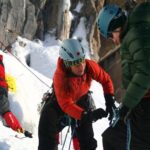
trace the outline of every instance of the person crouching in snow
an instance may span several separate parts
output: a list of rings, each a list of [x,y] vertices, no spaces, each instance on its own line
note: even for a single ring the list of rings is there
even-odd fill
[[[93,128],[92,126],[92,122],[107,116],[108,112],[110,115],[112,112],[111,107],[114,103],[114,89],[112,81],[110,77],[97,63],[92,60],[85,59],[85,53],[83,48],[78,40],[72,39],[65,39],[62,43],[60,50],[60,56],[58,59],[56,71],[55,70],[53,81],[54,92],[53,97],[44,107],[41,113],[38,132],[39,140],[38,150],[58,150],[57,137],[55,136],[59,133],[58,126],[59,122],[63,116],[67,114],[70,117],[77,121],[76,130],[76,134],[79,141],[80,149],[83,150],[95,150],[97,146],[97,142],[94,136]],[[89,96],[89,91],[91,84],[92,80],[95,80],[101,84],[103,88],[106,101],[106,108],[107,112],[100,108],[93,110],[90,107],[89,100],[88,102]]]
[[[14,130],[15,131],[20,132],[24,131],[23,130],[18,120],[15,116],[11,111],[9,107],[11,106],[9,106],[8,93],[8,87],[7,83],[5,79],[5,70],[3,62],[3,57],[4,56],[0,55],[0,114],[4,120],[7,126]]]

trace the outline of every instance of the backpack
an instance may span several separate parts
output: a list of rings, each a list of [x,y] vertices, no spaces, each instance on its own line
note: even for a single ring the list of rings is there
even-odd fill
[[[44,106],[51,100],[54,98],[55,98],[55,94],[53,86],[53,85],[52,83],[51,90],[52,91],[49,90],[43,94],[42,98],[42,102],[41,100],[40,104],[38,104],[38,106],[37,110],[39,113],[40,115],[42,111]]]

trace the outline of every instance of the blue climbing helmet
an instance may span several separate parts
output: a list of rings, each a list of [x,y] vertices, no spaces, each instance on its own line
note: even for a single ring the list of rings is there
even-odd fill
[[[100,12],[99,13],[97,20],[97,24],[100,31],[102,35],[106,38],[110,37],[112,30],[113,32],[116,28],[121,27],[125,24],[126,20],[126,15],[124,11],[117,5],[113,4],[109,4],[105,6],[104,6]]]
[[[77,65],[84,61],[85,57],[85,53],[83,48],[78,40],[74,39],[67,39],[63,41],[61,45],[60,51],[59,52],[60,56],[63,60],[65,65],[66,66],[68,67]]]

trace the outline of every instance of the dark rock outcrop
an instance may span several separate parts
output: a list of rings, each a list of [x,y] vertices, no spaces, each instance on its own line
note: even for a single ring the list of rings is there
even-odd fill
[[[45,4],[44,4],[46,0],[38,0],[34,1],[24,0],[1,0],[0,3],[0,41],[7,45],[15,41],[16,37],[17,36],[19,35],[29,39],[33,39],[37,30],[38,25],[37,18],[38,20],[38,15],[42,8]]]

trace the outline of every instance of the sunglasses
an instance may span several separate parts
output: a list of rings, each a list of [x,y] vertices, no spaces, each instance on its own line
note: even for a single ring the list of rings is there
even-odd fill
[[[83,62],[84,62],[85,58],[84,56],[83,58],[77,59],[79,60],[72,61],[68,61],[64,60],[64,63],[67,67],[76,66]]]

